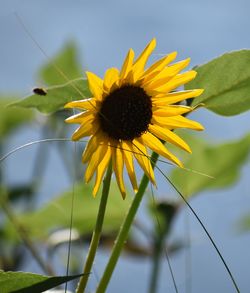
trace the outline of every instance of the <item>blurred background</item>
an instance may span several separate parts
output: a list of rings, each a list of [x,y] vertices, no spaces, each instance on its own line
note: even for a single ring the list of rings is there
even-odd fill
[[[178,51],[178,60],[191,57],[190,67],[204,63],[226,52],[250,47],[249,19],[250,2],[246,0],[199,1],[195,0],[165,1],[132,0],[120,1],[111,0],[101,1],[84,1],[48,0],[26,1],[1,0],[0,19],[0,97],[22,98],[29,95],[35,86],[40,86],[41,82],[36,78],[39,67],[48,62],[45,56],[25,32],[15,14],[19,15],[32,35],[48,56],[54,56],[64,45],[67,41],[74,41],[77,45],[80,59],[83,65],[82,72],[87,69],[102,76],[107,68],[115,66],[120,67],[127,51],[131,46],[138,54],[154,36],[157,40],[157,47],[152,57],[152,61],[169,52]],[[249,179],[249,160],[241,166],[237,182],[225,189],[204,191],[192,199],[191,203],[220,249],[235,277],[242,292],[249,292],[250,235],[247,231],[242,232],[239,224],[243,216],[250,213]],[[171,226],[171,235],[168,239],[169,243],[179,240],[186,243],[189,238],[191,246],[186,246],[172,254],[170,259],[179,292],[235,292],[226,271],[203,230],[186,207],[182,207]],[[227,118],[202,109],[192,114],[192,118],[202,123],[205,127],[205,132],[197,134],[211,143],[221,143],[240,139],[250,131],[249,126],[250,112]],[[107,292],[147,292],[152,267],[150,257],[138,257],[130,255],[121,258]],[[71,187],[73,182],[64,166],[56,148],[51,145],[46,152],[47,163],[38,195],[33,203],[35,207],[41,207],[53,197]],[[4,162],[4,180],[10,185],[19,185],[29,181],[34,171],[34,162],[39,150],[39,144],[15,153]],[[4,146],[4,153],[18,146],[41,138],[41,126],[37,123],[29,123],[26,127],[9,136]],[[166,260],[163,254],[162,265],[158,281],[158,292],[175,292]],[[158,188],[155,192],[155,198],[176,200],[178,196],[161,175],[157,174]],[[108,258],[109,250],[101,250],[95,262],[96,275],[91,278],[89,291],[93,291]],[[17,270],[31,271],[43,273],[27,251],[27,257],[21,263]],[[148,227],[153,226],[142,207],[139,216]],[[74,168],[74,146],[69,144],[72,153],[68,168]],[[62,266],[58,273],[65,274]],[[139,242],[143,242],[143,237],[139,236]],[[67,247],[61,253],[66,255]],[[51,130],[50,138],[55,134]],[[70,209],[64,213],[71,214]],[[164,169],[171,171],[169,166]]]

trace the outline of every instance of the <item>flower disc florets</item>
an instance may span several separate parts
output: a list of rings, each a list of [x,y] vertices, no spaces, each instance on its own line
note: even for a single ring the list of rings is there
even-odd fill
[[[110,93],[108,96],[106,96],[100,108],[99,114],[100,126],[104,132],[108,134],[111,138],[121,140],[132,140],[137,137],[139,137],[148,130],[148,126],[151,120],[152,116],[152,104],[151,97],[141,88],[137,86],[129,85],[125,85]]]

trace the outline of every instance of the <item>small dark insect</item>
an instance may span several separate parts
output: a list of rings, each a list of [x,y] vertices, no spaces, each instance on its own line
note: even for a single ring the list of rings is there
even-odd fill
[[[48,94],[47,93],[46,89],[42,88],[34,88],[33,90],[33,94],[34,93],[38,95],[44,96]]]

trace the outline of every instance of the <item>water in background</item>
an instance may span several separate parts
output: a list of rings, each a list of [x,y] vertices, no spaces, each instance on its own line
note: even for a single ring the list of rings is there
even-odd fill
[[[47,60],[22,29],[14,14],[16,12],[20,15],[35,38],[50,56],[56,53],[68,39],[76,40],[82,53],[83,62],[88,69],[102,76],[107,67],[120,66],[128,48],[133,47],[138,54],[152,37],[157,37],[158,44],[154,58],[158,55],[177,50],[179,60],[190,56],[192,60],[191,66],[205,62],[227,51],[250,47],[249,19],[250,2],[246,0],[228,0],[210,1],[186,0],[174,1],[158,0],[154,1],[130,0],[123,1],[111,0],[101,1],[31,0],[1,0],[0,21],[0,93],[19,92],[25,97],[35,85],[34,77],[38,67]],[[192,200],[192,204],[218,245],[235,275],[242,292],[249,292],[249,235],[236,233],[236,224],[242,214],[250,211],[249,182],[249,164],[243,169],[241,181],[232,188],[215,192],[208,192]],[[226,272],[204,233],[193,217],[189,215],[192,244],[192,265],[191,269],[193,292],[235,292]],[[217,142],[239,138],[249,131],[249,113],[229,118],[220,117],[203,110],[193,115],[206,127],[204,135]],[[150,261],[127,258],[120,262],[109,288],[109,292],[146,292],[150,270]],[[40,203],[71,185],[56,153],[51,149],[50,162],[41,196]],[[32,159],[36,154],[36,147],[16,154],[7,164],[9,181],[17,182],[29,179]],[[185,254],[184,250],[170,258],[180,292],[185,292],[185,270],[184,266]],[[14,137],[11,142],[10,148],[39,138],[39,130],[32,126],[30,131],[26,131],[22,136]],[[166,261],[164,261],[158,292],[174,292]],[[185,211],[183,211],[174,226],[173,238],[183,238],[185,234]],[[107,255],[99,255],[94,266],[100,271],[105,264]],[[164,194],[166,187],[166,182],[159,179],[158,195]],[[51,180],[55,173],[60,180]],[[26,160],[30,157],[30,164]],[[24,269],[28,271],[28,264]],[[170,188],[170,193],[175,194]]]

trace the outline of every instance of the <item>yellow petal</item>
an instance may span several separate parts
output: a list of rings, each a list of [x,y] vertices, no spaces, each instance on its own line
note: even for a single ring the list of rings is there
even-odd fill
[[[125,198],[126,194],[124,182],[123,177],[123,169],[124,165],[123,158],[122,150],[118,147],[120,146],[118,144],[117,147],[112,147],[112,163],[114,171],[118,185],[119,188],[123,198]]]
[[[201,124],[197,122],[186,118],[182,116],[164,117],[154,116],[153,114],[152,122],[166,127],[169,129],[182,128],[187,128],[195,130],[204,130],[204,128]]]
[[[102,144],[98,146],[94,153],[93,153],[91,158],[88,164],[88,166],[85,173],[85,180],[87,184],[91,179],[94,173],[95,172],[96,172],[98,166],[107,151],[108,146],[107,143],[106,144]]]
[[[108,93],[110,92],[112,88],[118,80],[119,78],[119,70],[116,68],[111,68],[106,71],[103,84],[103,89]]]
[[[64,121],[68,123],[73,123],[73,124],[77,123],[82,124],[80,123],[84,123],[91,118],[92,119],[94,119],[93,111],[84,111],[86,112],[82,112],[71,116]]]
[[[191,60],[192,59],[189,58],[182,60],[166,67],[165,72],[166,75],[170,75],[172,76],[177,74],[186,67],[188,66]]]
[[[157,73],[158,75],[160,71],[161,72],[164,67],[175,59],[177,55],[177,52],[173,52],[165,56],[156,62],[152,65],[144,72],[143,77],[143,82],[146,82],[152,78],[152,73],[158,72]]]
[[[76,130],[75,131],[72,136],[72,140],[75,141],[76,141],[84,137],[89,136],[95,134],[95,133],[98,129],[99,128],[99,124],[94,122],[94,120],[92,119],[88,119],[90,120],[86,121]]]
[[[129,145],[132,150],[136,159],[143,170],[147,176],[154,185],[156,185],[154,176],[154,172],[152,168],[151,164],[146,148],[141,141],[140,138],[139,138],[132,140],[132,143],[128,142],[127,144]]]
[[[154,49],[155,49],[156,45],[156,39],[153,39],[146,47],[141,54],[137,59],[134,64],[133,67],[133,74],[134,82],[136,82],[139,77],[143,74],[144,68],[149,57]]]
[[[181,167],[183,167],[183,166],[179,159],[176,157],[166,149],[159,139],[158,139],[153,135],[149,132],[147,132],[141,136],[141,138],[144,144],[150,148],[150,149],[168,159],[173,162],[177,165]]]
[[[157,108],[153,111],[153,115],[164,117],[168,117],[172,116],[181,115],[185,113],[189,112],[193,109],[191,108],[186,106],[178,105],[170,105],[172,106],[160,107],[162,108]]]
[[[173,104],[184,100],[190,98],[194,98],[200,96],[203,92],[205,90],[201,89],[193,89],[195,90],[190,90],[174,92],[170,93],[166,95],[156,96],[152,98],[152,100],[153,104],[161,106],[159,105],[162,105]]]
[[[127,75],[130,71],[132,67],[134,58],[134,51],[131,49],[129,50],[124,62],[120,73],[120,77],[121,81],[127,77]]]
[[[89,142],[88,142],[87,146],[86,146],[82,156],[82,163],[86,163],[90,159],[92,155],[100,144],[103,144],[103,137],[101,136],[100,131],[98,132],[90,138]]]
[[[194,71],[192,70],[187,72],[186,72],[175,76],[167,82],[163,82],[159,87],[155,87],[156,91],[161,92],[168,92],[180,86],[181,85],[183,85],[195,78],[196,74],[198,74]]]
[[[189,64],[190,60],[190,58],[188,58],[172,65],[168,66],[164,69],[160,71],[158,75],[156,75],[150,84],[151,89],[152,88],[156,88],[161,86],[168,82],[171,78],[176,75]]]
[[[177,135],[172,131],[168,129],[164,128],[161,127],[155,124],[150,124],[149,127],[149,131],[162,140],[166,141],[179,147],[190,153],[191,153],[191,149],[190,148],[184,140],[183,140]]]
[[[86,72],[86,73],[88,79],[89,89],[93,95],[96,99],[100,100],[102,99],[103,91],[103,80],[99,77],[98,76],[91,72]]]
[[[90,99],[86,99],[75,101],[70,102],[65,105],[64,108],[76,108],[86,110],[95,110],[97,106],[95,99],[91,98]]]
[[[95,183],[93,190],[93,196],[95,197],[98,191],[103,178],[105,172],[110,161],[111,157],[111,148],[108,146],[107,150],[102,160],[99,164],[97,168]]]
[[[138,190],[138,187],[135,173],[133,160],[133,156],[131,151],[129,147],[125,141],[123,141],[122,144],[122,149],[124,160],[128,173],[130,180],[130,181],[135,192],[139,191]]]

